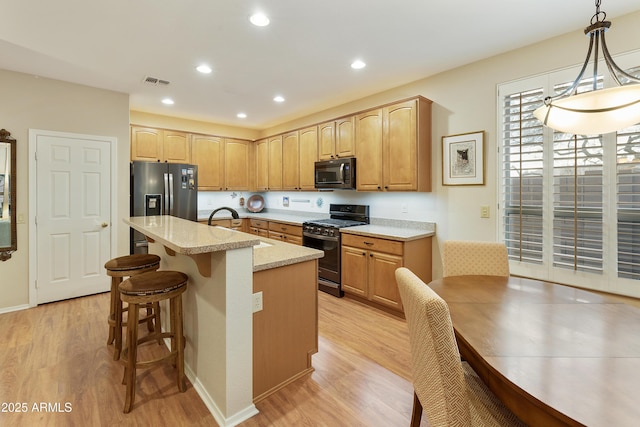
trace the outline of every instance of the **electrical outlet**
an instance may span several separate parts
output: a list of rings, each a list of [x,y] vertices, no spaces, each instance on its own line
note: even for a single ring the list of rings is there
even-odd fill
[[[401,206],[401,212],[404,213],[408,213],[408,207],[406,203],[403,203]]]
[[[261,290],[260,292],[254,293],[253,296],[253,313],[258,312],[263,310],[263,295]]]
[[[489,206],[485,205],[480,207],[480,217],[483,218],[489,218],[490,216],[490,210]]]

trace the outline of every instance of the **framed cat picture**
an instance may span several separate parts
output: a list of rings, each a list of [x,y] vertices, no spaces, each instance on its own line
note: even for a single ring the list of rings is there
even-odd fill
[[[443,178],[443,185],[484,185],[484,131],[467,133],[442,137],[442,152],[443,166],[442,170]]]

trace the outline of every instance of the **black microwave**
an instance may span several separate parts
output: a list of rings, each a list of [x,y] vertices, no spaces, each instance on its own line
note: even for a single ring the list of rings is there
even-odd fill
[[[315,162],[315,188],[322,189],[356,189],[356,159],[352,157],[330,160],[324,160]]]

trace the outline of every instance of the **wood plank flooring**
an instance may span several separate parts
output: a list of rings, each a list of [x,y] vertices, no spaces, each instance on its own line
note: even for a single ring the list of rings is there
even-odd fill
[[[216,422],[190,384],[185,393],[178,392],[174,379],[174,371],[169,367],[162,366],[139,372],[135,406],[130,414],[122,414],[125,386],[121,385],[123,367],[112,359],[112,346],[106,346],[107,330],[108,293],[91,296],[43,305],[32,309],[0,315],[0,426],[217,426]],[[248,427],[257,426],[409,426],[413,389],[410,379],[410,360],[407,329],[404,320],[346,298],[339,299],[319,292],[319,352],[313,356],[314,372],[301,378],[257,404],[260,413],[241,424]],[[144,357],[161,354],[165,349],[155,344],[144,345]],[[16,409],[24,406],[27,412],[17,414]]]

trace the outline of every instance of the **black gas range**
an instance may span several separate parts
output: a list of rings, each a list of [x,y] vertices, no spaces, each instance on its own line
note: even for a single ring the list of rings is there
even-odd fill
[[[369,205],[330,204],[330,218],[307,221],[303,223],[303,245],[324,251],[324,257],[319,259],[319,289],[335,296],[342,297],[343,293],[341,286],[341,251],[340,228],[369,224]]]

